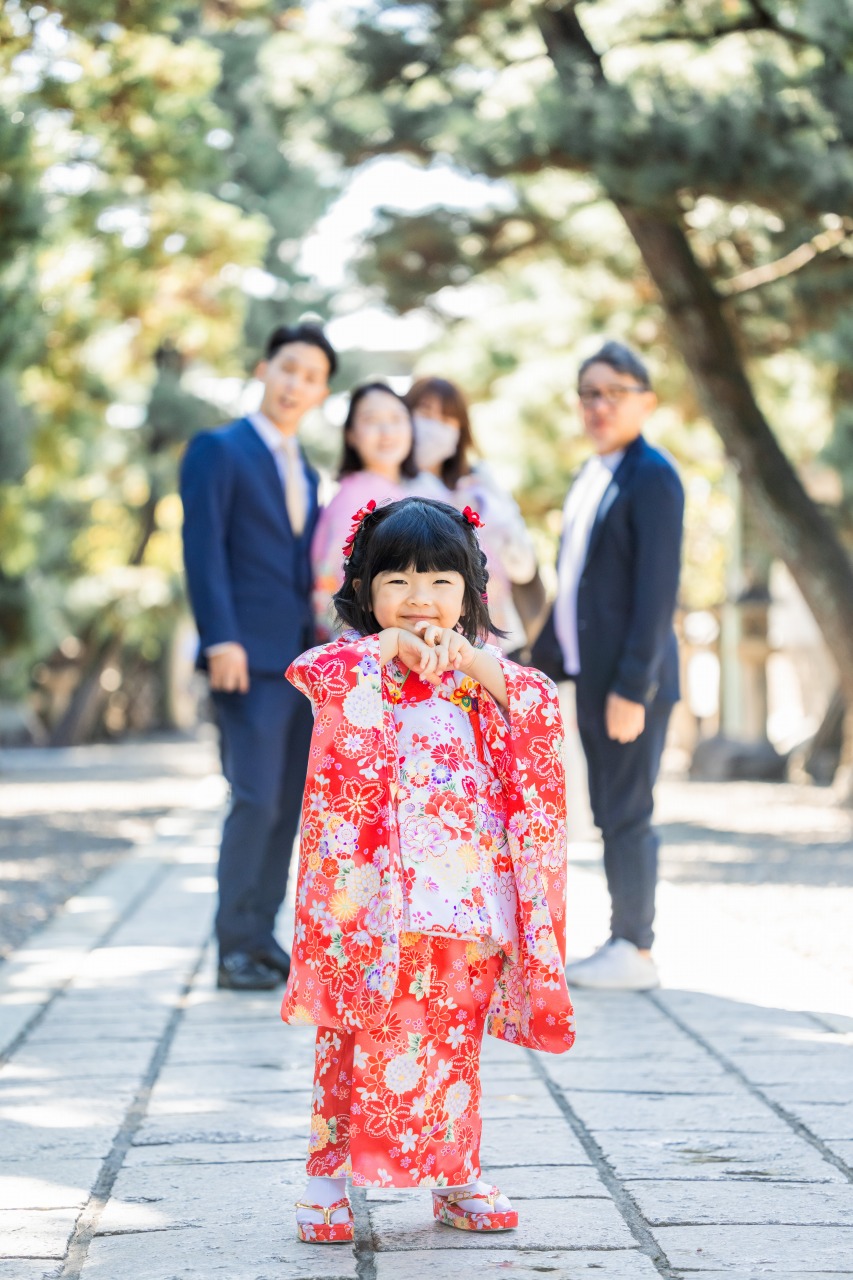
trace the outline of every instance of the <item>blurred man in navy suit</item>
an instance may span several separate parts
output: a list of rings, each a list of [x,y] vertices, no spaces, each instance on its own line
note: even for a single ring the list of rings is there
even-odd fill
[[[603,837],[605,870],[612,906],[610,940],[591,956],[567,967],[567,978],[576,986],[644,990],[660,983],[651,955],[659,841],[652,827],[653,793],[672,707],[679,697],[678,656],[673,620],[679,580],[684,500],[682,484],[668,457],[643,440],[642,425],[657,404],[645,366],[636,354],[620,343],[610,342],[580,366],[578,389],[584,427],[596,450],[577,476],[566,501],[558,569],[558,593],[554,608],[533,650],[533,662],[557,680],[575,681],[578,726],[587,764],[592,812]]]
[[[318,479],[296,441],[301,419],[324,402],[337,364],[334,350],[320,329],[302,324],[275,329],[256,373],[264,388],[259,411],[212,431],[199,433],[189,444],[181,471],[181,493],[184,509],[184,556],[189,594],[200,636],[200,664],[206,667],[221,736],[223,768],[231,789],[230,809],[224,825],[218,870],[219,898],[216,927],[219,950],[219,986],[239,990],[270,989],[288,975],[290,957],[274,938],[274,922],[286,890],[289,865],[300,813],[311,731],[311,710],[305,698],[283,678],[288,664],[314,642],[311,608],[310,544],[318,514]]]

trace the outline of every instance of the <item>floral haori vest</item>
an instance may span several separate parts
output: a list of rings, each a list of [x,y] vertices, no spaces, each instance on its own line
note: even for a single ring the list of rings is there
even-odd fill
[[[401,691],[397,663],[380,666],[378,637],[349,635],[299,656],[285,674],[311,701],[315,717],[303,808],[295,929],[290,977],[282,1005],[283,1020],[349,1030],[381,1024],[398,983],[400,936],[419,900],[411,882],[405,885],[399,825],[412,817],[405,807],[412,801],[406,762],[410,717],[400,717],[400,707],[414,674]],[[500,847],[490,867],[500,875],[511,867],[516,922],[509,938],[498,940],[505,956],[486,1019],[489,1034],[523,1046],[560,1054],[574,1041],[573,1013],[564,973],[567,848],[562,726],[555,685],[540,673],[504,659],[490,647],[502,666],[510,701],[505,715],[487,692],[467,680],[452,701],[471,716],[470,742],[478,753],[481,784],[494,789],[491,815],[483,813],[477,840],[492,825]],[[459,927],[435,930],[462,937],[482,935],[466,916]],[[442,792],[442,776],[433,781],[437,798]],[[477,799],[462,819],[470,825]],[[411,871],[411,841],[403,843]],[[419,786],[416,807],[427,794]]]

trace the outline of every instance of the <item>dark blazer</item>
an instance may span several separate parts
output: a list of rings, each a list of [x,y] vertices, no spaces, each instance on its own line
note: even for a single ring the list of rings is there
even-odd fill
[[[189,444],[181,469],[181,494],[184,510],[183,542],[189,596],[200,636],[200,665],[204,665],[204,650],[219,643],[236,640],[246,648],[250,671],[282,674],[291,661],[314,642],[311,602],[310,544],[318,515],[317,474],[306,465],[309,501],[305,530],[296,538],[290,526],[281,479],[272,454],[248,419],[240,419],[213,431],[198,433]]]
[[[665,455],[640,437],[629,446],[602,499],[594,521],[578,590],[577,608],[580,672],[576,678],[578,714],[600,712],[610,691],[647,706],[656,699],[673,703],[679,698],[678,654],[673,619],[679,580],[684,501],[683,487],[676,471]],[[556,680],[567,679],[552,610],[532,651],[532,663]]]

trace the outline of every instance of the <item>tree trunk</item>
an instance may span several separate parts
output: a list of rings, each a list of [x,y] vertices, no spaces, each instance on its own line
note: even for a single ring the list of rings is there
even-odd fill
[[[105,670],[120,659],[123,639],[119,636],[112,636],[102,642],[90,660],[64,714],[50,735],[50,746],[55,747],[73,746],[91,741],[97,729],[109,694],[101,685],[101,678]]]
[[[107,638],[99,645],[86,666],[80,681],[63,716],[51,733],[49,745],[57,747],[78,745],[90,741],[97,730],[108,696],[101,684],[101,678],[107,668],[121,662],[124,635],[118,633]],[[159,494],[154,487],[140,514],[140,531],[138,541],[129,561],[131,567],[141,565],[148,544],[156,526],[155,515]]]
[[[719,295],[694,255],[675,209],[642,208],[627,202],[604,184],[635,240],[648,271],[659,292],[674,343],[692,375],[701,404],[739,470],[741,481],[773,548],[788,567],[809,606],[837,665],[843,698],[848,709],[840,769],[848,779],[853,758],[853,565],[827,519],[811,500],[756,402]],[[587,38],[572,4],[540,13],[540,29],[561,82],[572,95],[579,90],[579,63],[598,86],[606,84],[602,63]]]
[[[846,704],[853,705],[853,565],[827,519],[809,497],[756,402],[716,291],[694,256],[682,227],[662,216],[617,203],[659,291],[667,314],[673,339],[693,377],[702,406],[721,437],[727,452],[738,466],[742,484],[775,551],[788,566],[821,629],[838,666]]]

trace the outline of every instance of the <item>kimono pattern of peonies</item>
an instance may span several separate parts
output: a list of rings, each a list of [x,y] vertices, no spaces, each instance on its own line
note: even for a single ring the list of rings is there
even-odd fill
[[[300,655],[287,671],[287,678],[310,699],[315,717],[303,808],[295,928],[290,976],[281,1009],[284,1021],[347,1030],[372,1027],[382,1022],[398,984],[404,901],[397,813],[399,771],[395,713],[399,694],[391,672],[379,664],[379,637],[350,635]],[[556,1054],[570,1049],[574,1039],[573,1012],[564,974],[567,853],[565,777],[562,759],[562,727],[555,685],[540,673],[499,657],[509,696],[507,714],[480,687],[474,712],[504,797],[508,843],[518,900],[518,948],[502,965],[487,1014],[486,1029],[493,1037]]]

